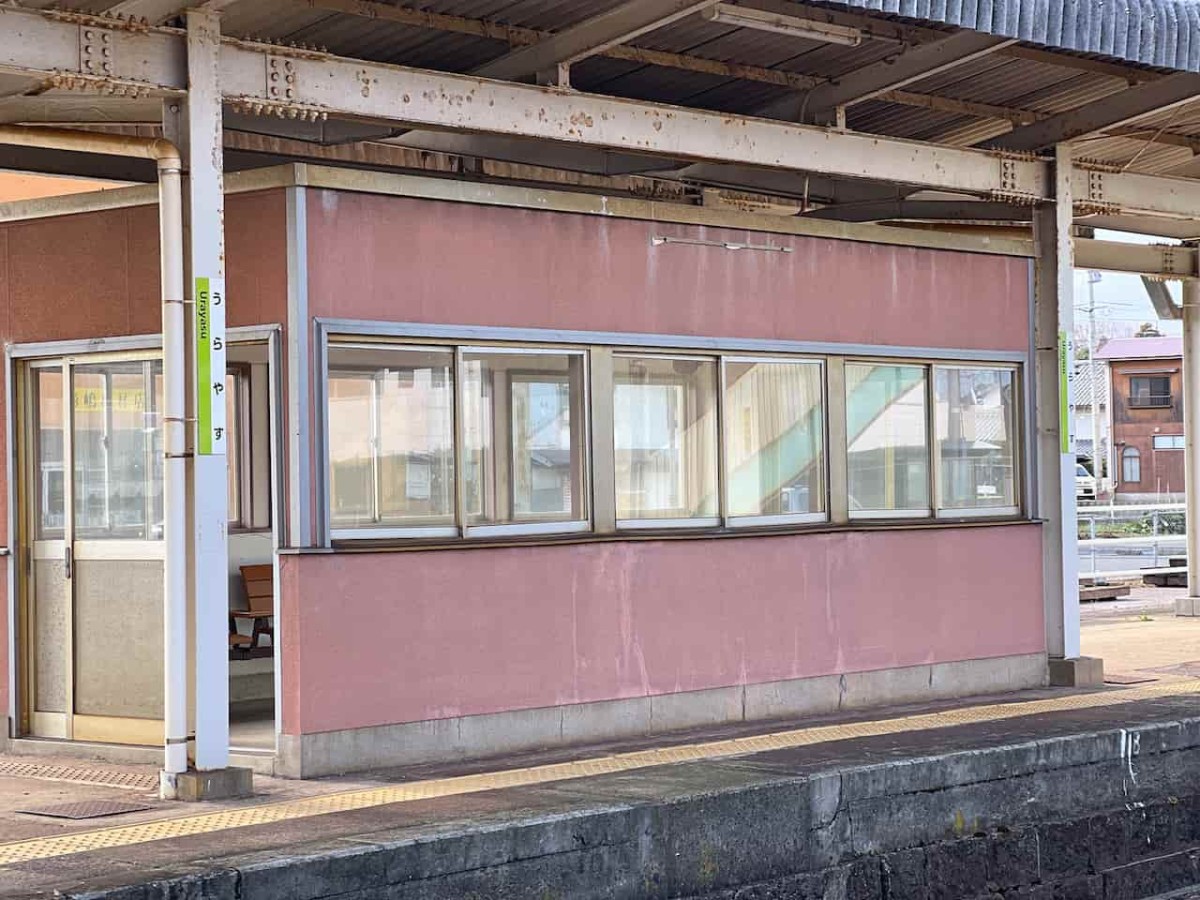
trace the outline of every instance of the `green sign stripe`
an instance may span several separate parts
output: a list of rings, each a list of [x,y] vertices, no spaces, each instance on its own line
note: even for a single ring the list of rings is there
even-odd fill
[[[213,421],[212,396],[211,321],[211,301],[210,278],[197,276],[195,288],[197,381],[197,452],[202,455],[211,455],[213,451],[212,431]]]

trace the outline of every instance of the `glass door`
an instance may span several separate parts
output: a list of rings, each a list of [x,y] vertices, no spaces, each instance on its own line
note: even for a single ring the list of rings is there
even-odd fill
[[[68,359],[32,367],[29,380],[30,436],[26,442],[34,487],[30,497],[32,542],[29,617],[31,731],[42,736],[117,743],[160,744],[162,740],[163,672],[163,576],[162,373],[159,359],[123,356]]]

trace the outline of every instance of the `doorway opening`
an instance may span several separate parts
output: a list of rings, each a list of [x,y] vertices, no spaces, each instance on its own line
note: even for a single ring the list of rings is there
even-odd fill
[[[162,360],[158,349],[117,353],[72,353],[19,360],[15,373],[17,528],[24,565],[18,567],[18,646],[21,734],[34,738],[161,747],[163,742],[163,527]],[[273,341],[230,342],[227,381],[229,412],[230,743],[232,751],[274,755],[276,739],[275,540]],[[252,574],[267,575],[253,584]]]

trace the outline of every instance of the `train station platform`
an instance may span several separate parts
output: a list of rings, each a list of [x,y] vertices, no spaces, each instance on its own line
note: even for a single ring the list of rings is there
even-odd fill
[[[908,897],[1147,897],[1200,884],[1200,680],[1167,676],[1151,683],[1069,692],[1047,689],[995,697],[752,728],[746,726],[515,757],[468,765],[419,767],[313,782],[259,779],[260,794],[250,800],[182,806],[155,799],[155,770],[14,756],[0,758],[0,897],[189,898],[563,897],[845,898]],[[50,818],[47,808],[117,802],[142,809],[99,819]]]

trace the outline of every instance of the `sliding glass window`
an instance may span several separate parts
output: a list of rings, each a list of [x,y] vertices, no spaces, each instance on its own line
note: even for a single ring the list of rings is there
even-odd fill
[[[906,518],[927,516],[931,514],[926,366],[855,363],[845,364],[845,375],[849,511],[851,518]]]
[[[718,366],[715,358],[671,356],[613,355],[613,396],[616,508],[617,524],[621,527],[658,527],[672,525],[710,526],[719,524],[717,397]]]
[[[328,433],[330,520],[334,536],[367,537],[395,532],[409,536],[452,536],[457,534],[455,518],[453,353],[448,349],[330,345],[329,352],[328,407]]]
[[[726,515],[730,525],[766,525],[822,521],[826,518],[824,434],[823,365],[815,361],[758,360],[729,357],[724,359],[723,414]]]
[[[326,435],[329,536],[334,540],[488,538],[662,529],[768,528],[832,522],[1014,516],[1020,514],[1022,406],[1018,365],[1010,363],[951,363],[699,350],[589,349],[584,345],[391,343],[346,337],[327,343]],[[47,438],[42,493],[54,495],[54,448]],[[592,384],[604,386],[593,406]],[[603,471],[593,472],[592,449]],[[85,526],[89,509],[76,515]]]
[[[934,397],[936,425],[939,516],[955,516],[1015,514],[1018,510],[1016,487],[1016,411],[1017,407],[1015,370],[1005,368],[982,368],[955,366],[936,366],[934,372]]]
[[[589,528],[586,450],[584,373],[586,356],[583,352],[469,349],[462,350],[462,489],[467,535],[583,531]]]

